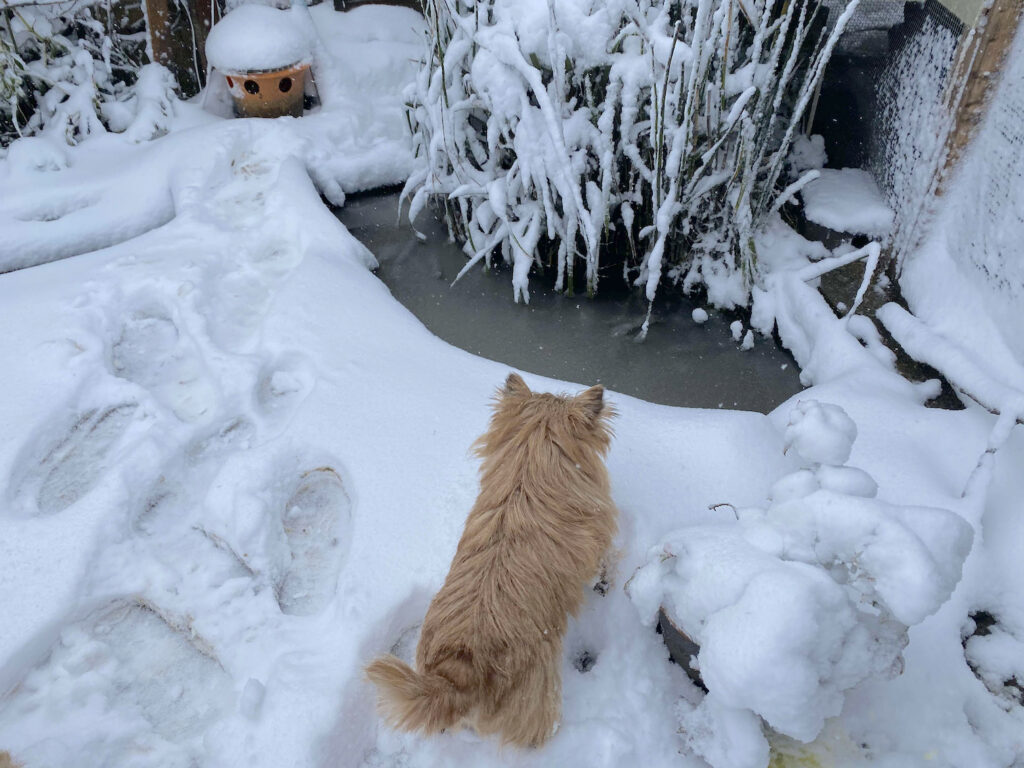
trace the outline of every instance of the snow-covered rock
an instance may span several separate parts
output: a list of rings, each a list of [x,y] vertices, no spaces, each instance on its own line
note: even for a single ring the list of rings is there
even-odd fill
[[[784,437],[786,447],[794,449],[799,456],[808,462],[832,465],[843,465],[849,458],[853,443],[857,435],[856,425],[840,406],[809,400],[799,402],[792,412]]]

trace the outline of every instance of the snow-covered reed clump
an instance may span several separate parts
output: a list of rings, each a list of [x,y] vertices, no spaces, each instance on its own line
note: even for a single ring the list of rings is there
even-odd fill
[[[798,190],[800,181],[780,193],[788,149],[834,45],[858,0],[854,0],[829,33],[821,11],[806,0],[783,4],[737,0],[428,0],[425,5],[433,45],[413,91],[409,112],[421,165],[405,185],[413,219],[432,195],[446,198],[449,224],[474,264],[499,252],[513,268],[514,298],[528,301],[528,274],[533,265],[555,268],[555,289],[573,292],[576,267],[585,268],[585,291],[596,292],[602,260],[623,262],[623,276],[653,299],[663,274],[687,290],[705,284],[711,302],[723,307],[746,303],[757,262],[753,235],[764,218]]]
[[[950,511],[932,508],[896,506],[875,498],[879,487],[865,471],[847,465],[857,426],[839,406],[804,400],[795,407],[785,434],[787,449],[801,458],[803,467],[777,481],[768,509],[738,509],[734,521],[686,527],[665,537],[633,577],[627,588],[644,621],[653,625],[662,607],[674,623],[701,647],[695,663],[709,692],[695,708],[681,703],[680,728],[690,746],[716,768],[766,768],[770,751],[762,730],[762,721],[775,731],[805,742],[815,739],[828,719],[841,713],[845,691],[874,676],[896,676],[902,671],[902,651],[907,642],[907,629],[936,611],[951,596],[974,537],[968,523]]]

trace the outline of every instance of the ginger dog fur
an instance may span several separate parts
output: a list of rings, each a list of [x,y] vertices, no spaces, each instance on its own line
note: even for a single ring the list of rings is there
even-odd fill
[[[603,386],[594,386],[574,397],[532,392],[518,375],[512,373],[496,396],[490,427],[473,445],[481,461],[480,493],[469,515],[446,581],[431,603],[424,620],[416,657],[416,670],[390,654],[376,659],[367,668],[367,677],[378,687],[380,712],[394,728],[431,734],[464,723],[516,746],[539,746],[549,739],[560,716],[562,643],[569,616],[579,611],[586,586],[594,580],[616,532],[617,511],[611,499],[609,479],[604,463],[612,435],[608,422],[615,412],[603,402]]]

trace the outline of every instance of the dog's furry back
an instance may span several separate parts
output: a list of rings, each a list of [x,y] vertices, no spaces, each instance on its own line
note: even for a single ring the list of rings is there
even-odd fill
[[[367,668],[368,677],[378,686],[382,712],[395,727],[432,734],[466,719],[482,733],[500,733],[503,740],[520,745],[538,745],[549,739],[560,710],[561,641],[570,614],[575,614],[583,599],[583,586],[595,577],[616,530],[616,516],[603,459],[612,437],[607,421],[613,413],[604,403],[600,385],[573,397],[532,393],[514,373],[499,392],[489,430],[477,441],[476,450],[482,458],[480,493],[468,519],[447,579],[428,609],[417,650],[416,671],[393,656],[380,657]]]

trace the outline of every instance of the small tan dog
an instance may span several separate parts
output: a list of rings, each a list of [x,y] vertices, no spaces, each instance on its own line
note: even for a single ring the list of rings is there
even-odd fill
[[[434,598],[424,619],[416,659],[417,672],[394,656],[381,656],[367,667],[367,677],[378,687],[381,712],[388,722],[399,729],[431,734],[464,722],[484,735],[500,734],[502,741],[520,746],[539,746],[551,737],[560,714],[562,641],[570,614],[575,614],[582,603],[584,587],[595,579],[616,531],[617,512],[611,499],[608,474],[603,461],[612,437],[607,421],[615,412],[603,402],[603,386],[594,386],[574,397],[532,393],[519,375],[511,374],[497,396],[489,429],[474,445],[482,460],[480,493],[469,515],[445,584]]]

